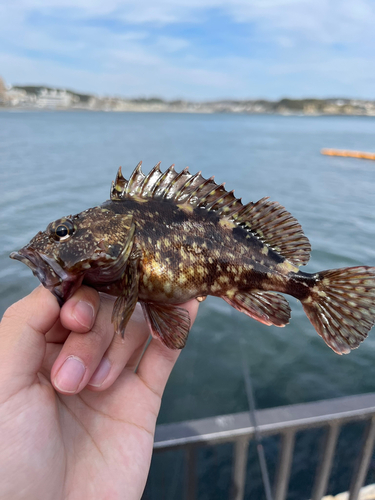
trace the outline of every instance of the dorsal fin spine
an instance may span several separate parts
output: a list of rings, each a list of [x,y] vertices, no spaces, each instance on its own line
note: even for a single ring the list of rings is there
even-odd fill
[[[155,185],[151,192],[150,193],[152,197],[157,191],[160,185],[163,181],[168,175],[169,171],[167,169],[165,172],[161,174],[161,175],[155,183]]]
[[[161,174],[160,167],[160,162],[158,162],[149,173],[143,181],[141,190],[139,194],[145,197],[149,197],[151,193],[150,193],[149,189],[150,185],[152,188],[154,184],[158,180]]]
[[[157,182],[155,183],[155,187],[152,192],[152,196],[157,198],[162,197],[163,193],[165,189],[165,185],[169,185],[173,180],[176,176],[176,172],[174,170],[174,165],[171,165],[165,172],[165,173],[161,175]]]
[[[203,180],[191,193],[187,199],[186,202],[190,202],[200,191],[202,191],[205,186],[209,183],[209,179],[206,180],[202,178]],[[201,174],[201,172],[198,173]]]
[[[177,174],[172,183],[167,187],[166,188],[163,196],[162,197],[163,199],[167,199],[169,194],[174,186],[179,182],[181,178],[188,174],[188,167],[185,167],[181,172]]]
[[[231,208],[235,206],[238,201],[234,196],[234,190],[233,190],[228,193],[227,192],[227,196],[231,196],[232,198],[227,201],[226,203],[222,203],[220,207],[219,212],[221,214],[225,214],[226,217],[229,212],[230,212]],[[232,216],[229,217],[232,218]]]
[[[113,200],[117,199],[117,197],[115,191],[115,184],[113,180],[111,184],[110,195],[110,199]]]
[[[205,208],[206,208],[205,205],[207,200],[210,193],[210,184],[214,183],[214,176],[213,176],[206,180],[202,177],[203,182],[200,183],[202,184],[197,185],[193,192],[191,193],[186,201],[187,202],[194,204],[196,200],[197,201],[195,198],[199,199],[199,205]],[[208,187],[208,190],[204,189]]]
[[[224,193],[221,197],[217,198],[213,205],[211,204],[209,207],[209,209],[215,210],[216,205],[220,205],[220,210],[221,212],[225,205],[222,204],[223,200],[231,193],[225,192]]]
[[[176,194],[175,196],[178,201],[182,198],[185,193],[185,192],[195,179],[200,174],[198,171],[198,173],[188,178],[184,183]]]
[[[222,185],[217,185],[213,190],[208,193],[209,196],[212,196],[216,195],[217,192],[221,192],[221,191],[224,187],[225,183],[220,184]],[[217,203],[218,199],[216,197],[214,200],[207,204],[205,208],[208,210],[211,210],[213,206]],[[229,194],[225,192],[225,196],[227,194]]]
[[[139,179],[141,178],[141,183],[145,177],[141,169],[142,161],[140,161],[137,165],[135,169],[130,177],[124,192],[124,196],[131,194],[134,184],[136,184]]]
[[[115,182],[115,187],[116,191],[121,192],[122,192],[126,184],[126,181],[122,174],[121,167],[119,167],[116,177]]]

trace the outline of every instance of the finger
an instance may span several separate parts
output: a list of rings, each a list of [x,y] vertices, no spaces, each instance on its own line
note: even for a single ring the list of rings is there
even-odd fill
[[[136,308],[126,328],[123,339],[120,335],[114,335],[112,341],[98,367],[91,378],[89,382],[88,388],[95,390],[104,390],[111,386],[123,370],[126,365],[129,368],[129,360],[139,351],[138,360],[142,352],[149,336],[149,328],[145,320],[141,306],[137,304]]]
[[[95,289],[85,286],[81,286],[69,300],[62,306],[60,315],[61,323],[67,330],[76,332],[77,333],[85,333],[91,330],[94,324],[100,305],[100,298],[99,294]]]
[[[84,333],[88,332],[93,326],[100,304],[100,298],[98,292],[92,288],[85,286],[81,286],[75,293],[62,307],[60,313],[60,318],[46,335],[47,342],[52,343],[64,343],[72,331]]]
[[[137,348],[129,359],[129,360],[126,365],[127,369],[132,370],[130,371],[135,371],[139,364],[140,360],[144,353],[149,341],[151,341],[152,338],[150,332],[146,340]]]
[[[99,311],[97,315],[96,320],[91,330],[83,335],[83,333],[71,332],[63,346],[51,370],[51,379],[54,386],[58,391],[64,394],[74,394],[80,392],[87,384],[111,342],[114,334],[113,326],[111,322],[111,318],[113,306],[113,298],[106,296],[102,296],[100,302]],[[69,324],[65,321],[65,317],[64,325]]]
[[[143,356],[140,362],[137,370],[137,374],[140,378],[150,390],[161,397],[170,374],[176,361],[181,351],[177,350],[172,350],[168,348],[157,339],[152,339]],[[199,303],[194,299],[180,306],[183,307],[189,311],[191,322],[193,325],[198,309]]]
[[[62,349],[63,344],[59,343],[47,343],[46,348],[45,354],[42,366],[40,372],[45,376],[47,380],[51,380],[51,374],[52,368],[56,360]]]
[[[48,344],[53,343],[60,344],[64,343],[71,331],[63,327],[61,323],[60,318],[58,318],[54,325],[52,327],[47,333],[45,336],[46,340]]]
[[[46,344],[45,335],[53,326],[59,317],[60,309],[55,297],[47,290],[40,285],[28,296],[11,306],[5,313],[0,326],[0,380],[8,382],[1,385],[2,396],[14,393],[38,380],[36,375],[42,365]]]

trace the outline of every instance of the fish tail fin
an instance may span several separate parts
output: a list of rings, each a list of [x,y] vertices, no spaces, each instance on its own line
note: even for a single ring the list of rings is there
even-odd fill
[[[317,283],[311,288],[309,296],[301,301],[305,312],[314,327],[329,347],[339,354],[347,354],[352,349],[357,348],[362,341],[366,338],[369,331],[375,323],[375,267],[355,267],[324,271],[317,274]]]

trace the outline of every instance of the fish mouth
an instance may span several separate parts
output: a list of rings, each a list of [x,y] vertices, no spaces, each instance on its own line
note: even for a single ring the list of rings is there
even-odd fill
[[[56,260],[31,248],[25,247],[17,252],[11,252],[10,258],[20,261],[29,267],[33,273],[40,281],[56,298],[61,307],[73,294],[79,287],[82,283],[83,277],[76,274],[71,274],[65,271]]]

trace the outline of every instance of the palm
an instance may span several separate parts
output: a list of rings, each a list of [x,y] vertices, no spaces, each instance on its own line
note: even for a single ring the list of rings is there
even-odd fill
[[[60,415],[61,431],[67,462],[67,479],[65,487],[69,489],[73,487],[80,498],[90,498],[94,482],[97,498],[105,498],[108,494],[123,491],[125,485],[134,484],[134,491],[128,492],[129,498],[140,498],[147,477],[148,465],[151,459],[154,429],[161,399],[149,390],[140,380],[137,375],[125,369],[121,377],[113,386],[103,393],[96,393],[86,390],[74,397],[58,396],[58,407]]]
[[[52,386],[46,379],[39,381],[16,397],[12,403],[14,413],[20,413],[23,408],[28,408],[22,419],[24,424],[17,428],[17,441],[13,437],[9,446],[22,450],[25,480],[34,486],[40,498],[115,498],[125,489],[128,493],[127,498],[140,498],[147,478],[148,467],[151,457],[155,424],[161,398],[147,387],[135,373],[125,369],[120,378],[110,388],[103,392],[93,392],[85,389],[80,394],[73,396],[65,396],[55,392]],[[36,463],[43,467],[43,473],[38,475],[35,470]]]

